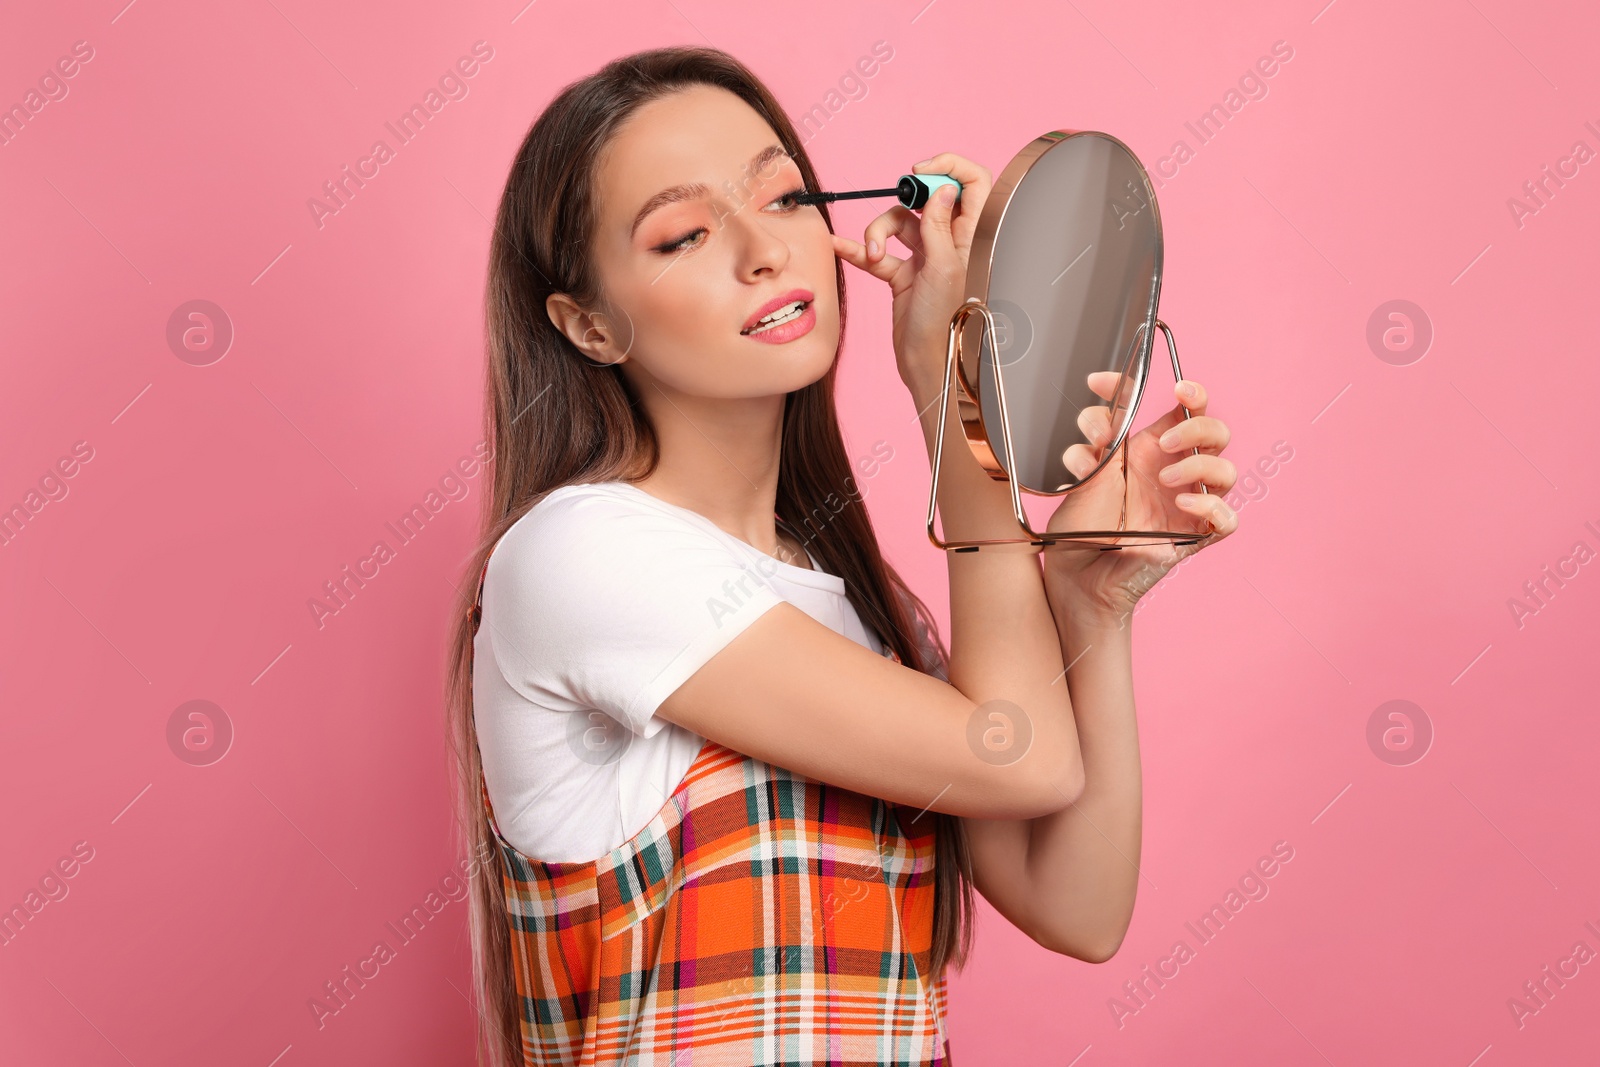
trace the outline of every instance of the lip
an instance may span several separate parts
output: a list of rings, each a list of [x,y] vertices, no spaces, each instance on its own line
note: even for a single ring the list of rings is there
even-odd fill
[[[809,305],[801,318],[813,314],[814,295],[811,291],[803,289],[794,289],[771,300],[754,312],[743,325],[741,333],[753,329],[761,318],[792,302],[803,301]],[[802,320],[796,320],[796,324]]]
[[[773,327],[756,334],[746,335],[748,339],[758,342],[770,344],[781,344],[794,340],[811,332],[816,324],[815,304],[811,302],[799,316],[781,325]]]

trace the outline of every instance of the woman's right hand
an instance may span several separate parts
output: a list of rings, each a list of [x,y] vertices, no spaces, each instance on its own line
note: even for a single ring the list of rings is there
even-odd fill
[[[969,251],[979,217],[993,183],[991,171],[957,154],[941,153],[912,167],[914,174],[948,174],[962,184],[961,200],[953,204],[936,193],[918,215],[898,203],[868,224],[861,243],[835,234],[833,239],[836,256],[889,284],[892,293],[893,343],[900,377],[912,390],[937,390],[942,384],[951,318],[964,299]],[[885,241],[892,235],[914,253],[909,260],[888,254]],[[944,196],[953,196],[953,187],[945,186]]]

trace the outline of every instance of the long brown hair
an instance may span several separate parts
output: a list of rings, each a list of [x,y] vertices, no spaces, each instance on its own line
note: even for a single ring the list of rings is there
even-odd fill
[[[530,128],[515,157],[499,205],[490,247],[486,300],[487,366],[484,419],[486,439],[492,442],[490,492],[483,496],[482,535],[465,570],[447,673],[448,736],[455,755],[457,818],[470,853],[470,918],[481,1049],[486,1045],[490,1064],[521,1064],[521,1033],[502,883],[503,869],[480,793],[480,759],[472,705],[473,601],[481,569],[501,535],[549,492],[567,484],[644,478],[659,463],[659,441],[620,369],[587,360],[546,315],[547,295],[568,292],[582,307],[597,308],[601,288],[590,253],[597,217],[596,160],[612,135],[641,105],[699,83],[736,93],[762,116],[799,167],[809,189],[821,188],[799,135],[771,92],[740,62],[718,49],[673,46],[626,55],[562,89]],[[907,666],[926,672],[948,671],[948,660],[927,607],[884,560],[853,476],[834,409],[838,354],[824,377],[785,398],[776,514],[801,534],[824,570],[842,578],[853,607]],[[937,871],[932,973],[964,962],[970,947],[973,908],[970,865],[959,820],[935,813]],[[845,303],[844,265],[835,260],[842,343]],[[817,205],[832,232],[827,205]]]

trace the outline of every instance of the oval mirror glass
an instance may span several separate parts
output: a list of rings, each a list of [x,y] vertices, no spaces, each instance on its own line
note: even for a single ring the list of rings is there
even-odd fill
[[[1091,406],[1111,407],[1113,435],[1094,471],[1114,455],[1128,431],[1146,378],[1154,335],[1162,264],[1162,234],[1154,191],[1140,162],[1120,140],[1099,132],[1056,131],[1036,139],[1005,168],[986,203],[969,260],[967,296],[983,300],[995,318],[993,345],[979,314],[964,323],[961,375],[979,400],[985,436],[997,461],[1026,491],[1055,496],[1094,476],[1074,477],[1062,460],[1073,443],[1087,443],[1078,423],[1079,411]],[[1088,374],[1109,370],[1122,375],[1116,396],[1109,402],[1088,389]],[[1000,388],[1002,377],[1014,464],[1002,428]]]

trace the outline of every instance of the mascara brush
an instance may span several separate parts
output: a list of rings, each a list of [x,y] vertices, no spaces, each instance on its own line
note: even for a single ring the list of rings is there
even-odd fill
[[[796,194],[795,199],[802,205],[812,205],[847,199],[857,199],[895,196],[907,209],[921,209],[935,191],[945,185],[954,185],[956,189],[956,200],[961,200],[962,187],[959,181],[948,175],[930,174],[914,175],[909,174],[901,176],[896,188],[831,192],[808,192]]]

